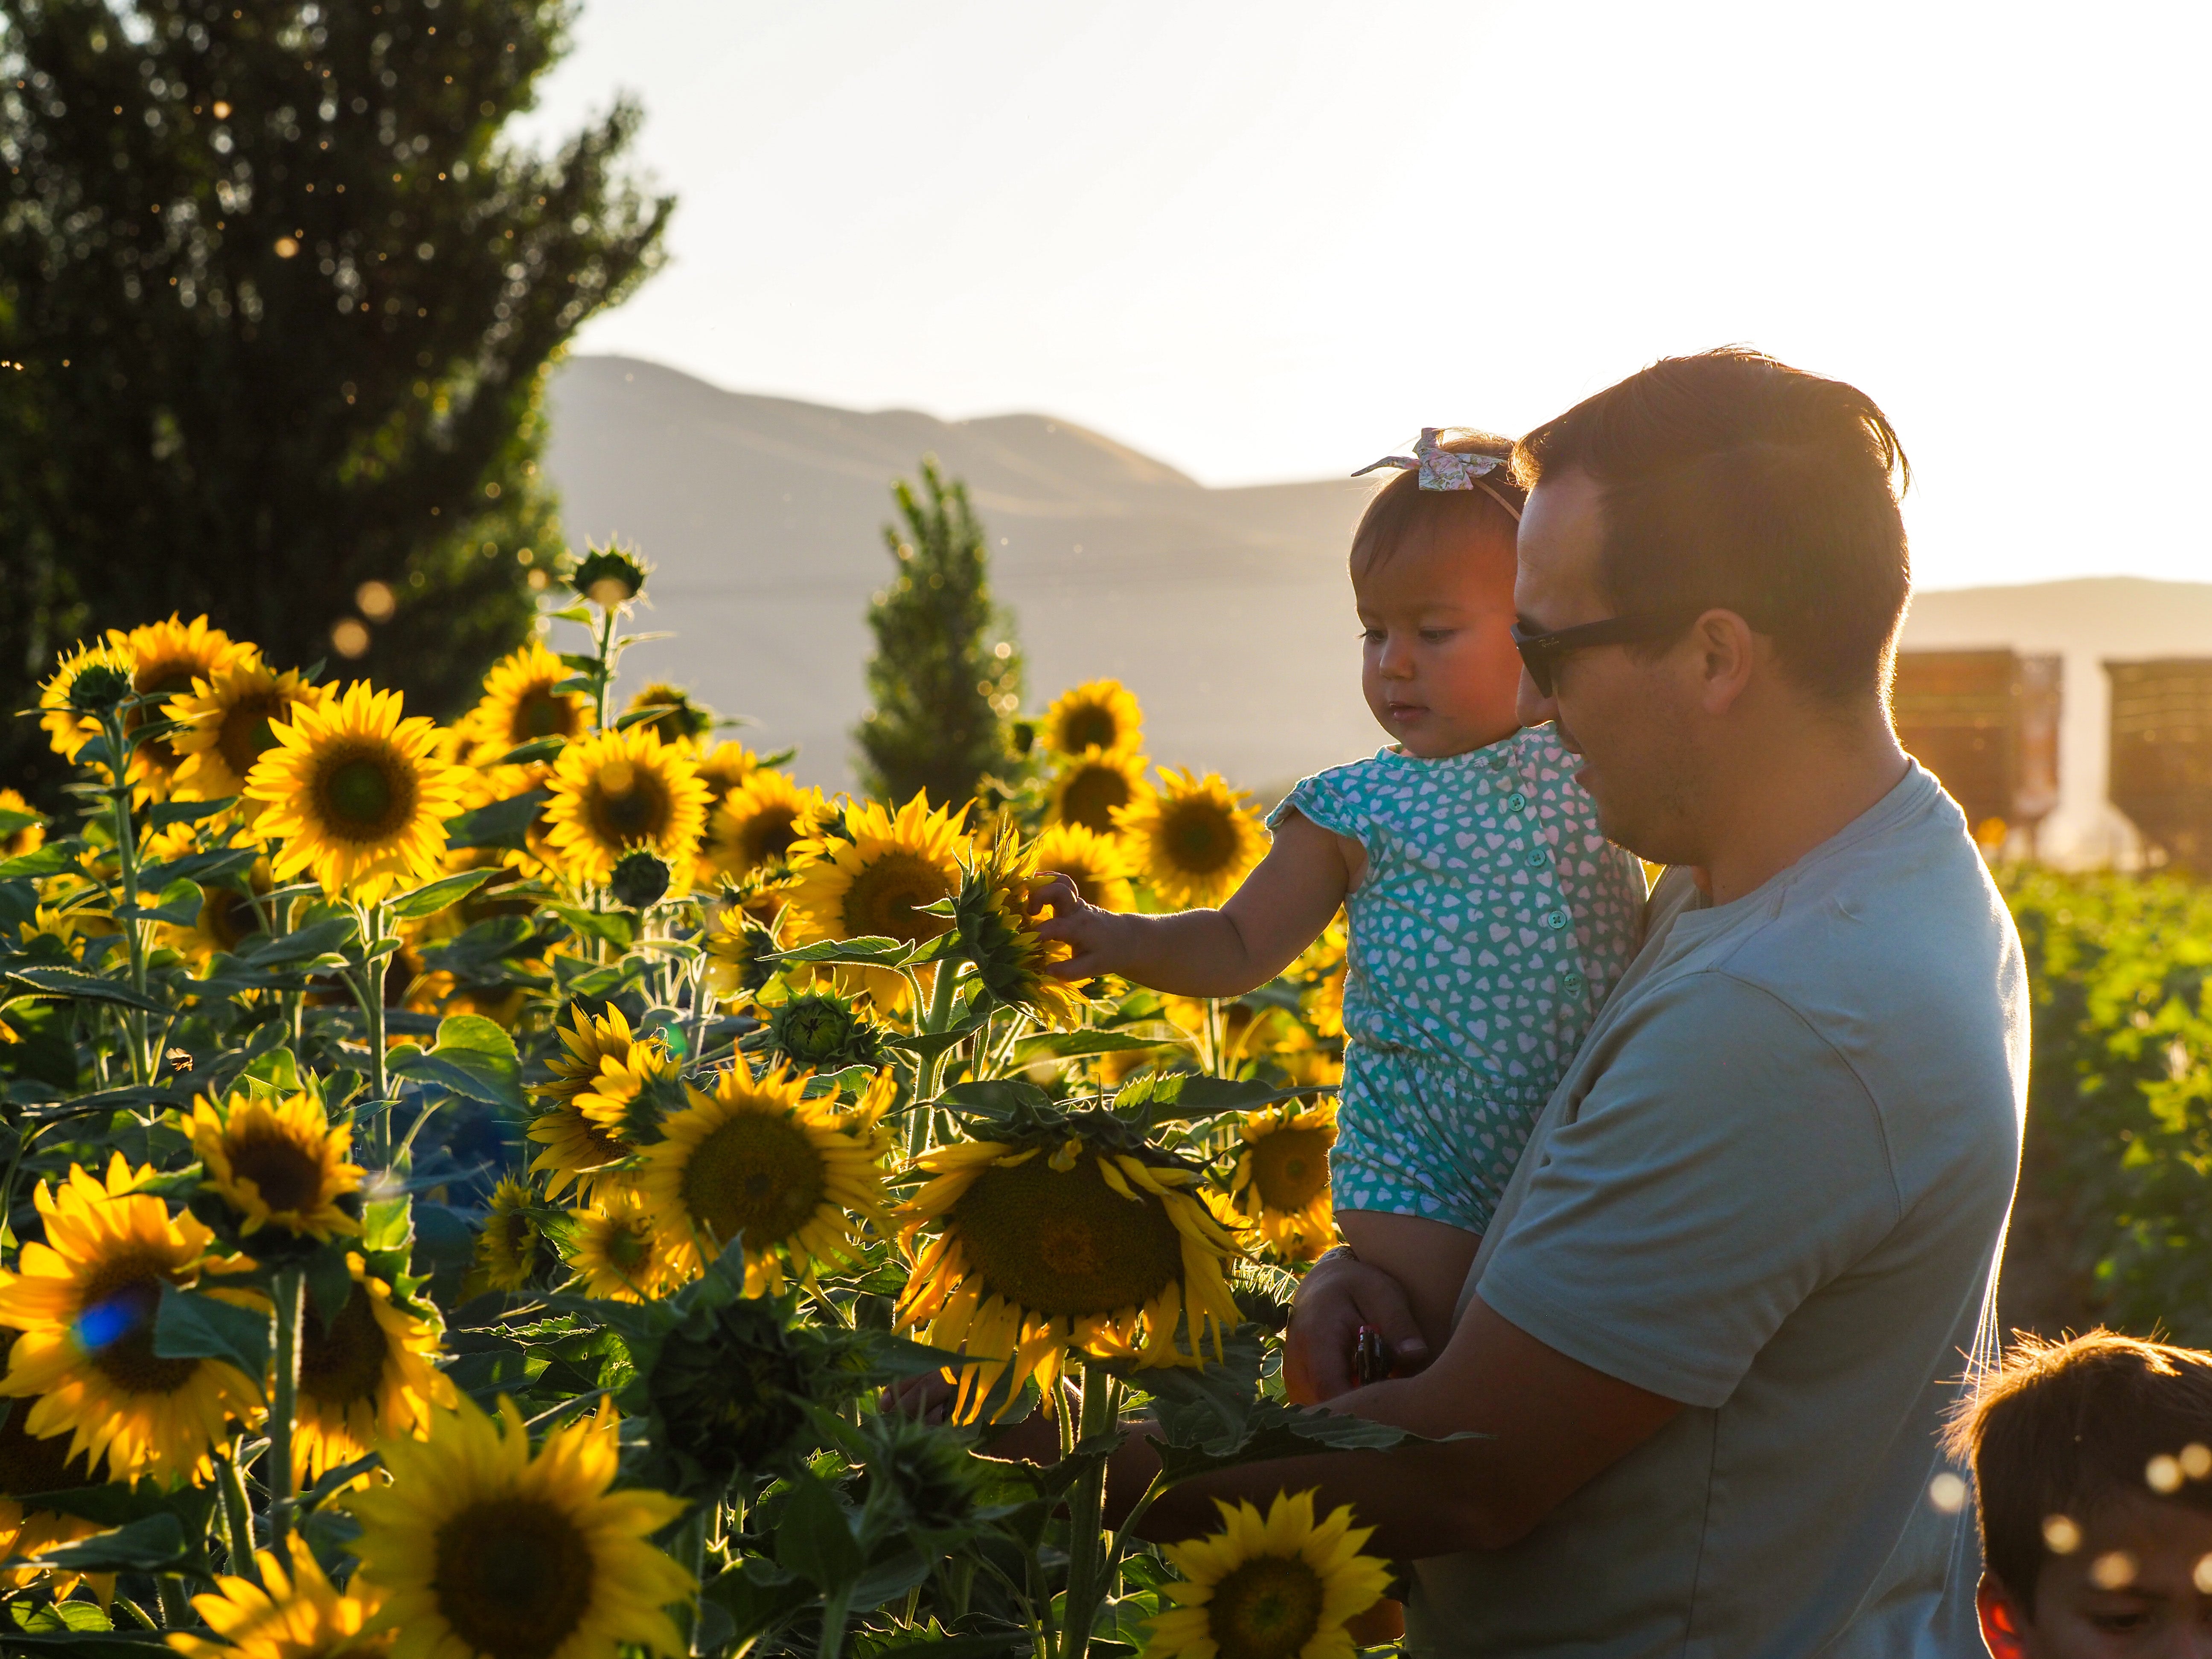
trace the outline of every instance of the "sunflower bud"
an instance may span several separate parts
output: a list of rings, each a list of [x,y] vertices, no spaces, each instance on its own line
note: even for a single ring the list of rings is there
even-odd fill
[[[936,1532],[954,1531],[975,1522],[984,1468],[969,1449],[965,1435],[924,1424],[897,1413],[872,1414],[863,1427],[863,1476],[858,1490],[863,1500],[896,1511],[911,1526]]]
[[[671,877],[670,866],[651,851],[641,848],[625,854],[615,866],[609,883],[616,901],[631,908],[643,911],[659,901],[668,890]]]
[[[594,549],[578,565],[568,580],[575,592],[610,611],[633,600],[644,588],[649,568],[618,542],[602,549]]]
[[[112,665],[96,662],[83,667],[70,682],[68,696],[70,708],[78,714],[96,716],[110,712],[133,691],[131,678],[125,670]]]
[[[645,1387],[656,1419],[654,1445],[687,1466],[684,1487],[720,1491],[741,1472],[754,1476],[793,1470],[815,1446],[808,1401],[831,1402],[858,1389],[849,1379],[840,1379],[830,1333],[787,1322],[769,1299],[740,1299],[717,1310],[708,1320],[690,1319],[669,1335],[653,1364]]]
[[[844,1001],[830,995],[811,994],[793,999],[775,1009],[770,1018],[770,1040],[775,1048],[803,1066],[838,1070],[848,1066],[880,1064],[881,1048],[878,1027],[861,1018]]]

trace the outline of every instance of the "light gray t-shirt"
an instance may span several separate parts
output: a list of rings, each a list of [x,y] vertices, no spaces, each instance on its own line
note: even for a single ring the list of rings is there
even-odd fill
[[[2027,1004],[2018,935],[1954,804],[1919,767],[1847,829],[1750,895],[1713,908],[1676,872],[1654,893],[1650,936],[1539,1121],[1468,1281],[1504,1318],[1565,1355],[1688,1407],[1654,1437],[1571,1497],[1516,1547],[1419,1562],[1407,1647],[1419,1653],[1729,1659],[1979,1655],[1972,1600],[1978,1566],[1970,1513],[1931,1501],[1939,1424],[1963,1376],[1993,1351],[1996,1264],[2016,1176],[2027,1074]]]

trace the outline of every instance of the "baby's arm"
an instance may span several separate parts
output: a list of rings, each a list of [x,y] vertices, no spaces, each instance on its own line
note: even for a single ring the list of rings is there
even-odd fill
[[[1340,1232],[1358,1260],[1389,1273],[1404,1289],[1412,1314],[1429,1346],[1427,1358],[1441,1353],[1449,1338],[1460,1295],[1480,1243],[1481,1236],[1435,1219],[1373,1211],[1339,1210],[1334,1216]],[[1407,1369],[1419,1370],[1425,1358]]]
[[[1233,998],[1269,982],[1324,930],[1354,881],[1357,847],[1292,810],[1275,828],[1272,849],[1222,908],[1150,916],[1108,911],[1085,902],[1065,875],[1051,875],[1034,890],[1034,902],[1052,914],[1036,925],[1041,937],[1069,944],[1073,954],[1053,970],[1063,979],[1083,980],[1109,973],[1174,995]]]

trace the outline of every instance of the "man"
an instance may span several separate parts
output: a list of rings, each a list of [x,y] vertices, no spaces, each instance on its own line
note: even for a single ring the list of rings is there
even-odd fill
[[[1896,746],[1886,707],[1894,636],[1909,592],[1908,554],[1890,478],[1905,463],[1887,421],[1863,393],[1738,349],[1660,362],[1532,432],[1517,459],[1534,483],[1518,544],[1522,721],[1555,720],[1612,838],[1673,870],[1654,895],[1647,941],[1540,1119],[1471,1272],[1449,1345],[1419,1372],[1344,1395],[1355,1328],[1376,1323],[1410,1365],[1426,1358],[1395,1285],[1341,1251],[1316,1267],[1297,1298],[1286,1372],[1299,1395],[1436,1437],[1471,1431],[1479,1440],[1259,1466],[1183,1491],[1147,1531],[1183,1536],[1212,1520],[1200,1498],[1320,1486],[1322,1505],[1351,1500],[1381,1548],[1416,1565],[1408,1646],[1436,1654],[1742,1656],[1975,1652],[1975,1547],[1959,1504],[1933,1498],[1941,1424],[1962,1376],[1991,1348],[1996,1266],[2016,1172],[2027,1070],[2027,1008],[2018,939],[1954,805]]]

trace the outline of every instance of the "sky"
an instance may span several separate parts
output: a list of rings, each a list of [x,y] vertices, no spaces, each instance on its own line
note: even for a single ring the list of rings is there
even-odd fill
[[[2207,216],[2212,9],[2202,5],[1539,3],[1127,0],[1079,8],[1018,0],[584,0],[573,54],[549,78],[523,135],[548,143],[626,92],[646,110],[637,160],[678,201],[665,268],[624,306],[586,325],[575,349],[646,356],[726,386],[856,408],[911,407],[953,419],[1026,410],[1077,421],[1218,486],[1346,473],[1434,424],[1520,432],[1659,356],[1737,341],[1863,386],[1889,413],[1915,465],[1906,509],[1919,584],[1940,587],[2103,574],[2212,578],[2212,538],[2201,503],[2212,428]]]

